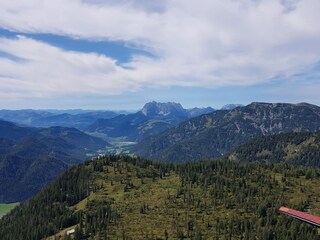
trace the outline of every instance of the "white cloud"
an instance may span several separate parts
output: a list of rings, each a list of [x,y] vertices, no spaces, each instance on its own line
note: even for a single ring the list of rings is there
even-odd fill
[[[24,60],[17,61],[7,58],[0,58],[0,70],[2,77],[0,75],[0,92],[6,92],[10,88],[22,93],[24,89],[27,96],[32,93],[34,97],[44,97],[59,94],[64,94],[68,93],[79,94],[89,93],[94,94],[100,94],[104,92],[108,95],[118,94],[122,87],[126,89],[136,88],[136,83],[123,80],[125,75],[125,70],[116,65],[115,61],[104,56],[91,53],[82,53],[66,51],[35,40],[19,36],[16,40],[0,38],[0,51],[4,51]]]
[[[13,82],[19,81],[19,88],[40,97],[71,93],[92,93],[109,95],[149,87],[192,86],[203,87],[213,87],[237,85],[250,85],[268,81],[278,75],[288,76],[302,71],[320,60],[320,30],[318,26],[319,18],[320,0],[225,0],[189,0],[162,1],[114,0],[96,0],[92,1],[68,0],[45,1],[31,0],[12,0],[0,2],[0,27],[15,31],[30,33],[49,33],[91,40],[119,40],[151,52],[155,57],[134,56],[126,66],[118,66],[114,60],[106,56],[66,51],[29,38],[8,39],[0,38],[0,51],[25,59],[25,61],[15,61],[5,58],[0,58],[0,77],[0,85],[2,94]]]

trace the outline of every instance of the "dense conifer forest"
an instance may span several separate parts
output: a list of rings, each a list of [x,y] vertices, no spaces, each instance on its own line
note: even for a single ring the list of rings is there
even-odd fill
[[[320,169],[300,166],[296,167],[286,164],[273,164],[245,163],[234,161],[202,161],[179,165],[166,164],[125,156],[109,156],[72,167],[60,178],[54,182],[33,198],[17,207],[0,221],[0,239],[86,239],[186,239],[260,239],[264,240],[279,239],[320,239],[316,228],[279,214],[278,209],[282,205],[320,215],[319,191]],[[73,229],[75,233],[67,235],[67,231]]]
[[[297,165],[320,167],[320,132],[311,133],[309,132],[294,132],[290,133],[287,133],[269,136],[258,137],[238,147],[229,154],[228,158],[233,160],[248,161],[254,161],[270,163],[277,163],[284,162]]]

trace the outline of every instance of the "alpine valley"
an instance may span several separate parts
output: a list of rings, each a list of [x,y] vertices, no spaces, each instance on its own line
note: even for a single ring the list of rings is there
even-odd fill
[[[319,239],[318,229],[278,213],[279,206],[284,206],[320,215],[320,107],[306,103],[295,104],[283,103],[252,103],[246,106],[230,104],[217,111],[211,107],[186,109],[177,103],[165,103],[151,102],[135,113],[103,111],[84,112],[80,110],[68,112],[33,110],[1,111],[7,117],[0,121],[0,203],[22,202],[0,220],[0,239],[44,239],[48,240],[65,239],[121,239],[125,240],[146,239],[164,240],[173,239],[269,240],[288,239]],[[122,142],[131,143],[123,148],[119,147]]]
[[[113,153],[121,141],[137,140],[147,136],[161,132],[189,118],[214,111],[212,108],[197,108],[186,110],[178,103],[165,103],[149,102],[139,112],[130,114],[124,111],[116,111],[62,110],[0,110],[0,124],[0,203],[23,201],[31,197],[66,170],[70,166],[84,161],[100,154]],[[107,141],[112,140],[113,146]],[[119,152],[123,152],[123,146]]]

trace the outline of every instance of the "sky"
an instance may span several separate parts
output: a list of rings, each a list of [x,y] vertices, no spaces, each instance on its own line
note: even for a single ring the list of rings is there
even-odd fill
[[[291,103],[308,102],[320,106],[320,0],[314,0],[128,0],[1,0],[0,5],[0,109],[67,109],[78,108],[87,109],[132,110],[139,109],[147,102],[155,100],[161,102],[180,102],[185,108],[210,106],[217,108],[229,103],[248,104],[252,102],[287,102]]]

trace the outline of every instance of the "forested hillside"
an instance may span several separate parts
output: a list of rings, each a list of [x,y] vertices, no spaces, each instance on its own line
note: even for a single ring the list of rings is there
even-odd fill
[[[138,155],[152,159],[170,162],[183,162],[192,160],[196,160],[216,158],[226,154],[231,150],[256,136],[264,136],[290,132],[300,132],[305,131],[314,132],[320,130],[320,107],[313,105],[304,103],[300,104],[268,103],[252,103],[244,107],[239,107],[232,110],[222,110],[188,120],[174,128],[170,129],[159,135],[147,138],[134,147],[133,152]]]
[[[106,147],[108,143],[98,138],[90,136],[74,128],[53,127],[49,128],[37,128],[21,127],[9,122],[0,120],[0,203],[23,201],[31,197],[35,194],[50,182],[57,178],[61,174],[70,166],[85,161],[89,157],[85,154],[92,154],[97,155],[97,151]]]
[[[61,177],[32,199],[18,207],[0,221],[0,235],[2,240],[13,239],[150,239],[251,239],[271,240],[275,239],[310,240],[319,239],[316,228],[279,214],[278,208],[283,205],[320,215],[320,193],[318,189],[320,182],[320,172],[319,168],[298,167],[282,164],[267,164],[245,163],[233,161],[202,161],[179,165],[172,165],[123,156],[108,156],[108,157],[72,167]],[[67,237],[65,231],[75,229],[75,233]],[[309,171],[314,173],[306,178]]]
[[[320,132],[312,133],[302,132],[300,133],[290,133],[268,136],[258,137],[238,147],[228,155],[228,159],[232,160],[249,161],[254,161],[270,163],[277,163],[282,162],[297,165],[320,167]]]

